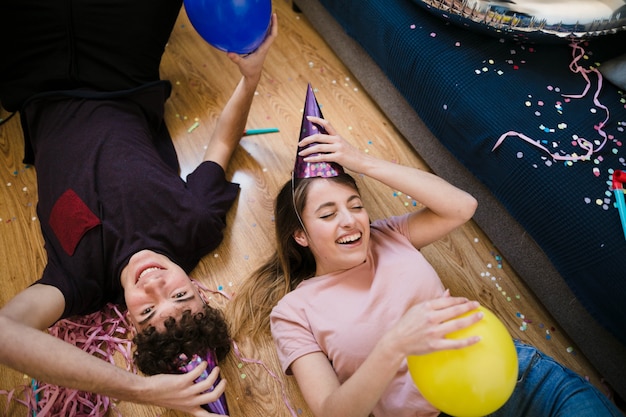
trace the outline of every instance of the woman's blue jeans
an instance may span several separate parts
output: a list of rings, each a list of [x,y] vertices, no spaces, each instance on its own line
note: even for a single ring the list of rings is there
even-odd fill
[[[488,417],[620,417],[624,416],[613,403],[590,383],[572,371],[563,366],[550,357],[531,346],[516,341],[519,365],[518,381],[512,395],[506,403]]]

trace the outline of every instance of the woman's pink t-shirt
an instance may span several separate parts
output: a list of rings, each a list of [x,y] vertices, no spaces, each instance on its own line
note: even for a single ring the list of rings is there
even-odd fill
[[[411,306],[442,295],[444,288],[437,274],[430,264],[409,241],[407,215],[372,222],[370,247],[366,262],[350,270],[311,278],[303,282],[294,290],[281,299],[271,313],[271,329],[283,370],[288,373],[290,365],[301,356],[321,351],[328,357],[342,384],[355,372],[372,350],[383,334],[390,329]],[[438,412],[421,396],[411,378],[405,361],[373,411],[375,417],[414,417],[437,416]]]

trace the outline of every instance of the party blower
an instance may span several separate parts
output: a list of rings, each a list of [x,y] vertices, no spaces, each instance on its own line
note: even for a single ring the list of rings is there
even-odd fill
[[[181,354],[179,357],[181,364],[178,369],[183,372],[189,372],[201,364],[203,358],[195,354],[194,354],[190,360],[185,354]],[[203,408],[210,412],[221,415],[228,415],[228,409],[225,395],[223,393],[217,401],[204,405]],[[205,358],[204,358],[208,363],[207,369],[195,380],[195,383],[205,380],[208,376],[210,372],[217,364],[217,360],[213,351],[209,350]],[[220,377],[218,376],[211,390],[220,382]]]
[[[616,200],[616,205],[618,210],[622,228],[626,239],[626,206],[624,194],[623,185],[626,181],[626,173],[620,170],[615,170],[612,177],[612,186],[613,190]]]

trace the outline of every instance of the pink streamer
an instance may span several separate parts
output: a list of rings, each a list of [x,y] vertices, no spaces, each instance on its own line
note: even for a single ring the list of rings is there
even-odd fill
[[[237,358],[241,361],[245,363],[256,364],[262,366],[265,371],[274,379],[278,382],[281,388],[282,397],[284,402],[290,413],[294,417],[298,417],[298,415],[291,405],[286,392],[284,383],[280,377],[276,374],[262,361],[243,357],[240,352],[238,346],[234,340],[233,343],[234,352]]]
[[[232,341],[234,354],[239,360],[245,363],[255,364],[259,365],[275,380],[280,384],[283,400],[287,408],[293,417],[299,417],[291,405],[286,392],[284,384],[281,378],[268,367],[263,361],[247,358],[242,356],[237,344],[234,340]],[[192,280],[196,286],[200,289],[204,299],[206,302],[206,297],[204,291],[216,294],[220,294],[230,301],[231,296],[220,290],[211,290],[196,280]]]
[[[109,303],[104,309],[89,315],[61,320],[47,330],[49,334],[74,345],[86,352],[109,362],[115,365],[114,354],[119,353],[125,362],[127,371],[137,372],[132,360],[132,342],[128,337],[132,332],[133,327],[115,305]],[[115,408],[115,404],[107,396],[75,390],[42,382],[37,382],[38,387],[34,389],[29,384],[10,391],[0,391],[0,394],[7,395],[7,411],[11,400],[21,404],[28,408],[29,415],[40,417],[104,417],[110,411],[121,417],[121,413]]]
[[[225,292],[221,290],[212,290],[210,289],[200,282],[194,279],[191,279],[192,283],[199,289],[202,297],[205,302],[208,302],[205,292],[209,292],[215,294],[219,294],[226,298],[228,300],[232,299],[230,298],[232,297]]]
[[[125,315],[113,304],[108,304],[104,309],[89,315],[59,321],[47,330],[50,334],[76,346],[88,353],[116,365],[114,355],[119,352],[124,360],[126,369],[130,372],[138,372],[132,360],[132,335],[135,329],[127,320]],[[27,385],[8,391],[0,389],[0,395],[7,395],[6,415],[12,401],[27,407],[30,415],[40,417],[104,417],[110,410],[119,417],[123,417],[110,398],[102,395],[75,390],[38,381],[38,388]],[[283,380],[262,361],[243,357],[240,352],[237,344],[233,341],[234,353],[241,362],[260,365],[280,385],[284,403],[293,417],[299,416],[290,404]],[[230,300],[231,296],[220,290],[211,290],[196,280],[192,280],[206,299],[204,292],[219,294]]]
[[[577,143],[582,149],[586,150],[586,154],[581,156],[561,155],[557,153],[552,153],[544,146],[537,141],[519,132],[509,131],[501,136],[492,149],[493,152],[508,136],[516,136],[525,141],[549,154],[554,160],[588,160],[594,152],[599,150],[598,148],[594,151],[592,143],[583,138],[577,138]]]
[[[592,73],[596,75],[598,79],[597,87],[593,96],[593,101],[596,106],[604,110],[606,115],[604,120],[594,127],[597,132],[603,139],[602,143],[595,149],[593,142],[583,138],[577,138],[576,142],[586,153],[580,156],[566,155],[551,152],[537,141],[519,132],[511,131],[504,133],[498,140],[492,149],[492,153],[506,138],[512,136],[516,136],[525,141],[549,154],[554,160],[565,160],[570,161],[589,160],[594,153],[598,152],[604,147],[608,140],[608,136],[604,129],[610,117],[610,112],[608,108],[600,102],[599,97],[602,88],[603,80],[602,74],[595,68],[585,68],[579,65],[579,61],[584,57],[585,52],[580,43],[575,42],[571,44],[573,58],[569,66],[570,70],[574,73],[579,73],[586,82],[586,86],[581,94],[562,94],[563,97],[569,98],[580,99],[585,97],[591,88],[592,82],[589,76]]]

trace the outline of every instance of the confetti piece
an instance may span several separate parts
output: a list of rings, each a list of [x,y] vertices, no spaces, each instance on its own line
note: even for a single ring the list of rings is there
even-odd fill
[[[200,123],[197,121],[195,122],[189,127],[187,131],[189,132],[187,133],[190,133],[198,127],[199,127]]]

